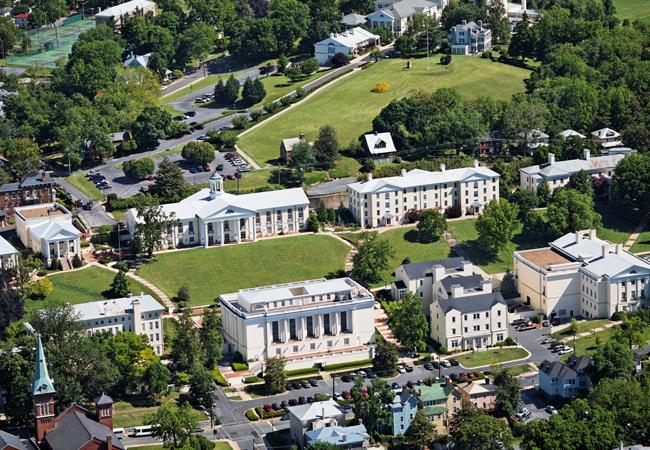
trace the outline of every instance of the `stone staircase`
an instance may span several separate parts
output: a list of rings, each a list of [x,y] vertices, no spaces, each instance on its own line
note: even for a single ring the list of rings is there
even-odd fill
[[[388,317],[382,307],[377,303],[374,308],[378,309],[378,313],[375,318],[375,328],[381,335],[386,341],[393,344],[399,348],[401,348],[401,344],[394,335],[392,331],[388,325]]]
[[[61,270],[64,271],[70,270],[73,268],[71,263],[69,259],[67,258],[59,258],[59,262],[61,267]]]

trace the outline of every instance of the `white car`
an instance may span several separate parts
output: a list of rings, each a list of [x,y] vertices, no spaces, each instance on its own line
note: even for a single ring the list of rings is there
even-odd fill
[[[451,367],[451,363],[447,360],[440,360],[440,364],[442,367],[447,368]]]
[[[560,355],[564,355],[573,352],[573,349],[570,347],[565,347],[557,353]]]
[[[401,374],[407,373],[406,372],[406,370],[403,365],[402,367],[401,365],[397,367],[397,371]]]

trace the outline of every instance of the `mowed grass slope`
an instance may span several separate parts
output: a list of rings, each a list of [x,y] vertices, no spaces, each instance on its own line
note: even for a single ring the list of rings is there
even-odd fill
[[[623,19],[627,18],[631,20],[635,20],[650,21],[650,0],[615,0],[613,1],[618,17]]]
[[[513,94],[524,90],[523,80],[530,76],[528,70],[475,57],[454,56],[453,62],[447,67],[437,64],[437,57],[432,58],[429,71],[425,59],[413,60],[413,68],[406,70],[406,59],[387,59],[368,67],[330,85],[284,114],[268,120],[261,126],[241,137],[239,144],[242,149],[262,165],[278,158],[280,142],[284,138],[305,134],[307,139],[313,141],[322,125],[331,124],[336,130],[340,144],[346,145],[352,140],[371,130],[372,121],[391,100],[404,97],[410,92],[416,90],[434,91],[441,88],[454,88],[464,97],[492,96],[496,98],[509,99]],[[377,82],[389,82],[390,90],[384,93],[370,92]]]
[[[264,240],[252,243],[205,249],[201,248],[160,254],[155,257],[155,261],[142,265],[138,270],[137,274],[154,283],[170,296],[174,296],[181,285],[187,285],[190,292],[192,305],[213,304],[218,295],[246,288],[318,278],[336,270],[343,269],[349,247],[334,238],[320,235],[306,235],[283,238]]]

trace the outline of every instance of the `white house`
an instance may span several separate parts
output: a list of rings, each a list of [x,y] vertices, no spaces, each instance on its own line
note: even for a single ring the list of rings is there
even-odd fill
[[[476,22],[472,21],[463,20],[462,23],[452,27],[449,32],[448,39],[448,43],[452,54],[459,55],[465,55],[481,53],[492,48],[492,33],[490,29],[484,26],[481,20]]]
[[[391,292],[393,299],[400,300],[406,292],[411,292],[419,296],[422,300],[423,311],[426,315],[430,315],[430,306],[434,297],[434,291],[433,287],[442,280],[453,275],[464,276],[470,276],[473,272],[473,264],[461,257],[415,263],[403,264],[397,267],[395,271],[395,280],[391,285]]]
[[[22,243],[36,253],[42,253],[48,265],[53,259],[64,259],[69,260],[80,252],[80,233],[72,222],[72,214],[64,207],[56,202],[43,204],[15,207],[14,212],[16,231]]]
[[[575,137],[577,138],[584,139],[587,137],[586,136],[574,130],[570,129],[562,130],[559,134],[560,138],[567,139],[571,137]]]
[[[147,68],[148,66],[151,55],[151,52],[143,55],[137,55],[132,52],[128,56],[123,63],[123,67],[128,68]]]
[[[128,16],[135,15],[156,14],[156,5],[154,2],[147,0],[131,0],[106,9],[97,13],[95,16],[95,22],[97,26],[104,24],[117,28],[121,28],[123,22]]]
[[[320,65],[326,65],[330,63],[333,56],[338,53],[346,55],[356,55],[361,49],[373,47],[379,45],[379,36],[371,33],[360,27],[356,27],[344,31],[340,33],[331,33],[329,37],[314,44],[315,56]]]
[[[412,16],[416,14],[422,14],[440,19],[444,7],[448,4],[448,0],[375,0],[375,12],[371,13],[367,16],[367,21],[372,28],[389,28],[395,36],[400,36],[408,30]]]
[[[549,140],[550,136],[542,131],[535,129],[533,129],[526,132],[519,134],[519,138],[522,140],[521,145],[522,150],[527,154],[531,155],[540,147],[544,147],[549,145]]]
[[[495,345],[508,337],[507,324],[507,305],[500,292],[488,292],[470,295],[463,295],[440,300],[436,300],[432,303],[430,319],[431,327],[431,338],[435,340],[450,350],[467,349],[477,349]]]
[[[608,318],[618,311],[635,310],[650,294],[650,263],[624,250],[621,244],[615,244],[598,238],[595,230],[582,230],[567,234],[550,243],[550,247],[537,249],[517,251],[513,253],[514,273],[519,294],[527,304],[551,318],[558,317],[563,318],[577,316],[588,318]]]
[[[288,408],[291,440],[301,448],[306,447],[305,434],[310,431],[330,427],[346,426],[345,411],[336,401],[332,399],[325,401],[309,403]]]
[[[4,238],[0,235],[0,270],[6,270],[18,267],[18,251]]]
[[[596,157],[591,157],[589,149],[584,149],[582,159],[578,159],[561,161],[556,161],[554,153],[548,153],[548,162],[544,164],[531,166],[520,169],[520,189],[531,189],[536,191],[543,182],[548,183],[550,190],[565,186],[569,181],[570,177],[582,170],[592,176],[596,177],[603,176],[608,178],[612,177],[615,167],[625,156],[625,154],[608,155]]]
[[[210,245],[246,241],[255,241],[258,237],[299,232],[305,228],[309,213],[309,201],[302,188],[297,188],[239,195],[228,194],[223,191],[223,180],[216,170],[210,179],[210,189],[206,188],[177,203],[162,205],[164,211],[171,219],[164,237],[159,244],[159,249],[180,246],[202,245],[206,248]],[[128,232],[134,237],[140,217],[134,207],[125,214]]]
[[[612,129],[608,128],[602,128],[591,133],[592,137],[597,144],[604,149],[619,147],[623,146],[622,138],[620,133]]]
[[[371,293],[350,278],[330,279],[318,279],[242,290],[219,296],[226,348],[229,353],[239,352],[246,361],[261,363],[270,357],[282,356],[286,361],[287,368],[292,369],[367,359],[373,357],[374,343],[374,299]]]
[[[120,332],[132,332],[146,336],[149,344],[157,355],[162,355],[164,351],[164,336],[162,322],[162,318],[165,308],[149,295],[142,295],[106,300],[73,305],[74,312],[76,316],[76,322],[89,332],[109,332],[113,334]]]
[[[376,179],[369,173],[366,180],[348,185],[349,199],[349,207],[356,220],[364,227],[381,227],[403,223],[405,215],[409,210],[437,209],[443,211],[449,208],[457,208],[461,215],[481,213],[489,202],[499,198],[499,174],[485,167],[480,167],[477,160],[472,167],[447,170],[443,164],[440,171],[434,172],[418,169],[407,171],[403,169],[400,176],[396,176]]]
[[[366,151],[369,155],[372,158],[377,162],[391,162],[394,155],[397,151],[390,132],[373,132],[375,133],[365,134],[363,138],[363,144]]]

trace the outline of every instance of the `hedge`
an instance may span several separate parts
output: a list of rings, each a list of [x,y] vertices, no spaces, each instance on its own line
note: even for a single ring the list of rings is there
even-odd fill
[[[285,373],[287,377],[300,376],[298,375],[311,374],[318,373],[320,369],[313,367],[309,367],[311,368],[306,368],[298,369],[287,371]]]
[[[247,384],[256,383],[264,381],[264,379],[257,376],[251,376],[244,378],[244,383]]]
[[[283,409],[276,411],[267,412],[261,408],[256,406],[255,411],[259,417],[263,419],[267,419],[271,418],[280,417],[286,414],[286,411]]]
[[[211,373],[215,382],[220,386],[228,386],[228,383],[224,376],[221,373],[218,368],[216,368],[211,371]]]
[[[259,419],[258,415],[257,415],[253,409],[247,409],[245,413],[246,418],[250,421],[258,421]]]
[[[368,366],[372,365],[372,359],[367,359],[363,360],[355,361],[344,363],[326,365],[324,368],[325,371],[330,371],[347,368],[358,367]]]
[[[231,366],[233,370],[237,372],[239,371],[243,371],[248,370],[249,367],[247,363],[245,363],[231,362]]]

